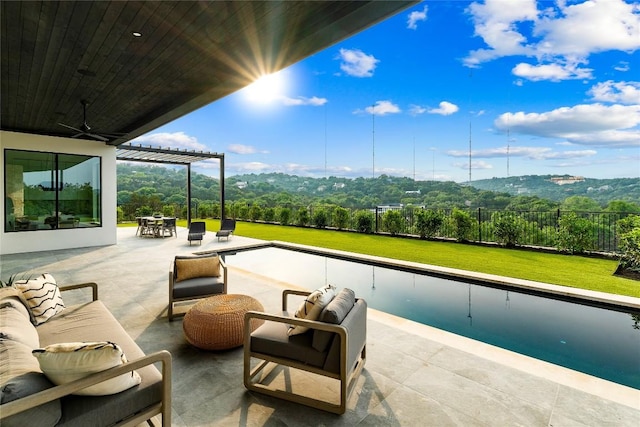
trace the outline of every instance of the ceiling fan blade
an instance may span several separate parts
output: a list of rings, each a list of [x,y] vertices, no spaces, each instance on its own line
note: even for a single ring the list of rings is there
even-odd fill
[[[75,127],[68,125],[67,125],[63,123],[58,123],[58,125],[65,127],[80,133],[80,134],[84,133],[83,131]]]
[[[109,139],[97,134],[89,133],[84,133],[84,134],[93,138],[97,140],[99,140],[103,142],[108,142],[109,140]]]

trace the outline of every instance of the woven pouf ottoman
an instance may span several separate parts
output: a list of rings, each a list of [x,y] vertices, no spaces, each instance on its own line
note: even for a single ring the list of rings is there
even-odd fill
[[[221,294],[204,299],[198,302],[186,312],[183,322],[183,330],[187,341],[193,346],[206,350],[222,350],[234,348],[242,345],[244,337],[244,314],[249,311],[264,311],[262,304],[251,296],[236,294]],[[252,321],[251,326],[252,332],[265,321]]]

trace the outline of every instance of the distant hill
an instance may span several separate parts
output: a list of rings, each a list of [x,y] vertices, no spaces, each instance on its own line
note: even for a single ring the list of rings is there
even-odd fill
[[[568,175],[527,175],[515,177],[484,179],[471,182],[471,186],[482,190],[506,193],[513,195],[534,196],[560,202],[571,196],[586,196],[605,206],[610,200],[624,200],[640,204],[640,178],[597,179],[581,177],[575,177]]]
[[[292,207],[316,204],[330,204],[350,208],[370,208],[376,206],[422,206],[432,209],[475,208],[547,211],[557,209],[569,196],[585,196],[577,199],[587,199],[600,206],[595,208],[587,203],[585,210],[602,210],[613,200],[630,202],[640,206],[640,179],[615,179],[605,180],[582,178],[543,176],[525,176],[475,181],[468,185],[463,185],[450,181],[415,181],[411,178],[382,175],[375,178],[345,178],[337,177],[315,178],[275,173],[238,175],[227,177],[225,181],[225,197],[228,202],[247,206],[255,204],[265,207],[287,206]],[[117,170],[118,188],[118,206],[124,207],[129,215],[142,206],[148,206],[158,211],[165,205],[175,205],[184,206],[186,202],[186,170],[158,166],[118,164]],[[192,198],[199,204],[217,202],[220,192],[218,179],[192,172]],[[578,200],[568,209],[576,209],[584,205],[584,200]]]

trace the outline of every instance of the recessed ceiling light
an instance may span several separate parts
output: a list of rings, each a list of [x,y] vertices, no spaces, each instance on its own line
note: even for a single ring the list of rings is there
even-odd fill
[[[132,35],[135,37],[141,37],[142,35],[142,33],[138,32],[132,32]]]

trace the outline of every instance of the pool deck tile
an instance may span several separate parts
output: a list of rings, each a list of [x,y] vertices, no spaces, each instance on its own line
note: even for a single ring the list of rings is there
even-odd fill
[[[153,239],[136,237],[134,228],[118,228],[118,244],[111,246],[0,256],[0,278],[6,281],[11,274],[30,270],[51,273],[61,285],[95,280],[99,285],[101,298],[145,352],[167,349],[173,354],[173,426],[317,426],[321,425],[398,426],[635,426],[640,425],[640,390],[626,387],[371,309],[368,320],[367,364],[349,401],[347,414],[338,416],[266,396],[247,392],[242,383],[242,348],[219,352],[201,351],[187,344],[183,336],[181,319],[168,323],[166,316],[169,266],[174,256],[202,251],[217,251],[264,243],[239,236],[218,243],[213,234],[206,236],[202,245],[188,246],[185,228],[178,228],[178,238]],[[229,292],[249,294],[261,301],[267,312],[279,312],[281,290],[287,285],[231,267],[229,273]],[[330,396],[333,385],[304,373],[290,373],[295,387],[313,395]],[[69,305],[84,301],[87,295],[64,293],[65,303]],[[623,299],[625,304],[640,307],[640,299]],[[587,293],[583,297],[599,299],[612,297]],[[275,381],[286,380],[280,372]]]

